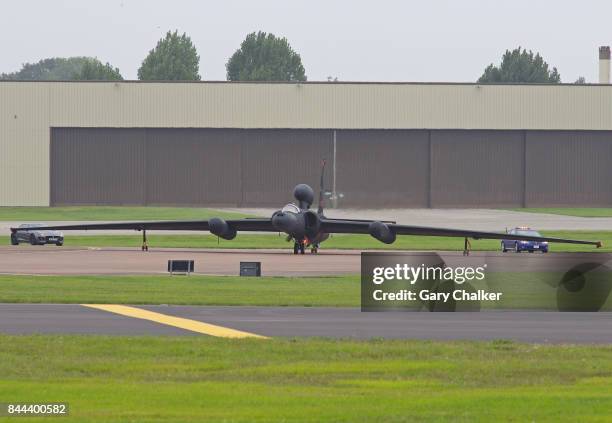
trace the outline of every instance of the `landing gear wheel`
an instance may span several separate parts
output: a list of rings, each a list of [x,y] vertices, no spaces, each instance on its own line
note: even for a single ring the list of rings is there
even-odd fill
[[[58,242],[57,241],[56,246],[63,246],[63,242]]]
[[[11,245],[19,245],[18,239],[17,238],[15,234],[11,234],[10,241],[11,241]]]

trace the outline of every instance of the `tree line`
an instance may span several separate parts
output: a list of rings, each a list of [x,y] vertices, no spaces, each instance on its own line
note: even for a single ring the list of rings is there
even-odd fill
[[[303,81],[307,79],[300,55],[293,50],[287,39],[260,31],[249,34],[226,63],[227,79],[232,81]],[[166,34],[146,56],[137,72],[139,80],[196,81],[201,79],[199,68],[199,54],[188,34],[168,31]],[[68,58],[48,58],[35,63],[25,63],[18,72],[0,74],[0,79],[17,80],[123,80],[120,70],[109,63],[102,63],[99,59],[92,57],[72,57]]]
[[[307,77],[300,55],[294,51],[286,38],[259,31],[248,34],[226,64],[226,75],[228,81],[288,81],[293,82],[306,81]],[[199,68],[199,56],[190,36],[169,31],[157,43],[144,59],[137,73],[139,80],[196,81],[201,79]],[[35,63],[25,63],[18,72],[0,74],[0,79],[21,80],[124,80],[119,69],[94,57],[70,57],[68,58],[47,58]],[[477,82],[481,83],[561,83],[561,76],[555,67],[550,68],[539,53],[535,54],[520,47],[512,50],[506,50],[499,65],[489,64]],[[584,77],[580,77],[575,83],[585,83]]]

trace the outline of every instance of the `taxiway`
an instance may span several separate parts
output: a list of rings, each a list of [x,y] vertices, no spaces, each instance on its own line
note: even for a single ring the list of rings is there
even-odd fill
[[[368,338],[453,340],[482,340],[509,339],[518,341],[542,343],[612,343],[612,313],[511,312],[499,311],[452,313],[389,312],[363,313],[354,308],[288,307],[230,307],[149,305],[135,307],[169,316],[182,318],[268,337],[297,337]],[[146,320],[124,316],[74,304],[0,304],[0,333],[20,334],[53,333],[124,335],[199,335],[193,332]]]

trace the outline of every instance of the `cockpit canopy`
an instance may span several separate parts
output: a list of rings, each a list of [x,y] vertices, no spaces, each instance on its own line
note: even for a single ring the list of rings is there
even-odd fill
[[[291,213],[298,214],[300,211],[299,207],[292,203],[290,203],[286,205],[280,210],[284,213],[288,213],[287,212]]]

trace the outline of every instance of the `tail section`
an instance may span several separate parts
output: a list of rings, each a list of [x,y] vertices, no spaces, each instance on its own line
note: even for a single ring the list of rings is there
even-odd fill
[[[317,214],[321,216],[323,215],[324,205],[325,194],[324,185],[324,173],[326,162],[324,158],[321,163],[321,175],[320,179],[319,196]]]

